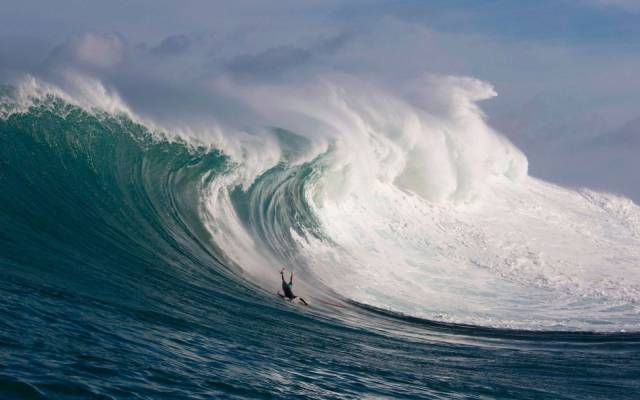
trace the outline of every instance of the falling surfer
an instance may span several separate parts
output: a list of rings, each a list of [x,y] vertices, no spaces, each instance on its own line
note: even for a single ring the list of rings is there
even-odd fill
[[[288,283],[285,281],[284,274],[285,269],[284,268],[280,271],[282,282],[282,287],[284,294],[278,291],[278,295],[282,298],[291,301],[297,298],[305,305],[309,304],[302,298],[294,295],[292,290],[293,272],[291,272],[290,279]]]

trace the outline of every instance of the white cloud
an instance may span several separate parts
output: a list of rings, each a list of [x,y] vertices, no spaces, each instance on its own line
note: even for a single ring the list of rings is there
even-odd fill
[[[86,67],[103,70],[115,67],[123,63],[126,58],[128,46],[121,35],[110,33],[105,34],[95,33],[86,33],[72,38],[57,48],[49,59],[49,63],[55,65],[73,65],[77,67]]]
[[[113,66],[121,63],[124,59],[124,52],[125,46],[121,38],[114,34],[97,35],[89,33],[76,40],[74,47],[78,59],[84,62],[95,66],[104,68]]]

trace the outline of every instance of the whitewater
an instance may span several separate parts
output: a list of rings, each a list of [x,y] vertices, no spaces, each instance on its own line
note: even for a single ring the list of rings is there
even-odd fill
[[[529,176],[526,156],[488,123],[478,103],[497,95],[490,84],[468,77],[426,76],[405,89],[392,90],[344,75],[322,76],[301,84],[244,85],[223,79],[210,81],[211,90],[239,107],[235,115],[205,123],[157,118],[132,109],[116,91],[87,76],[71,75],[60,85],[29,76],[0,92],[0,233],[3,310],[1,390],[10,398],[133,398],[290,397],[290,389],[303,398],[482,398],[581,398],[585,396],[631,398],[637,389],[640,298],[640,207],[624,197],[582,188],[564,188]],[[309,309],[282,302],[277,296],[282,268],[296,272],[295,291],[312,305]]]
[[[280,123],[279,149],[288,149],[277,177],[259,178],[248,191],[252,209],[267,208],[251,216],[248,228],[234,212],[229,195],[229,182],[211,188],[203,210],[213,228],[214,240],[230,258],[267,288],[277,286],[276,273],[281,265],[303,272],[307,291],[322,286],[347,299],[408,315],[437,320],[487,326],[533,329],[638,330],[640,276],[637,268],[640,209],[630,200],[587,190],[569,190],[528,177],[526,156],[488,126],[476,102],[496,95],[490,85],[470,78],[430,77],[422,81],[424,93],[408,94],[413,104],[353,81],[323,82],[300,88],[263,88],[242,94],[260,113]],[[299,225],[298,214],[316,221],[312,227]],[[305,168],[310,168],[309,177],[289,176]],[[430,107],[441,113],[437,116],[428,111]],[[290,99],[273,103],[270,98]],[[253,242],[258,233],[262,243]],[[218,235],[220,225],[227,228]],[[296,143],[302,137],[309,142]]]

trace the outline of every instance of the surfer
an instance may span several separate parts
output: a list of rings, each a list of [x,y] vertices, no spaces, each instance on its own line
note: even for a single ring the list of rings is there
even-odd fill
[[[292,301],[297,298],[305,305],[308,305],[306,301],[302,298],[294,295],[292,290],[293,272],[291,272],[290,279],[288,283],[285,281],[284,274],[285,269],[284,268],[280,271],[282,282],[282,287],[284,294],[283,294],[278,291],[278,295],[284,299],[285,298]]]

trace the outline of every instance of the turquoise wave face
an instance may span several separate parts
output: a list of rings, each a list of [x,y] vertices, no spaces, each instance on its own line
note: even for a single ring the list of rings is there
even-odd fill
[[[214,271],[224,271],[212,249],[209,237],[197,213],[202,186],[229,168],[227,158],[217,151],[188,145],[183,142],[158,139],[145,128],[124,116],[110,115],[103,112],[88,112],[54,97],[49,97],[37,101],[26,113],[15,113],[0,121],[0,157],[2,164],[0,171],[0,204],[3,229],[3,261],[13,266],[15,273],[36,276],[44,282],[112,297],[115,292],[122,301],[139,301],[140,284],[155,279],[159,273],[168,277],[195,275],[215,264]]]
[[[140,288],[153,287],[144,298],[152,304],[173,305],[166,292],[158,292],[156,285],[170,285],[165,289],[171,292],[183,281],[192,286],[214,273],[216,291],[234,293],[240,286],[245,296],[251,284],[242,278],[242,266],[233,264],[211,234],[217,227],[205,226],[206,212],[202,205],[212,183],[232,173],[238,166],[218,150],[177,139],[167,139],[161,134],[152,132],[123,114],[113,115],[97,109],[88,111],[52,95],[34,100],[26,112],[12,112],[0,121],[0,155],[2,159],[0,205],[6,245],[2,254],[4,262],[15,267],[14,273],[49,284],[111,299],[115,292],[121,302],[140,302]],[[243,188],[233,182],[224,190],[230,193],[231,205],[244,230],[277,260],[288,266],[298,261],[293,232],[302,237],[309,235],[323,239],[320,225],[306,200],[305,186],[316,179],[320,167],[316,166],[318,160],[291,167],[286,158],[307,145],[305,139],[283,130],[274,130],[283,148],[283,161],[258,176],[249,187]]]

